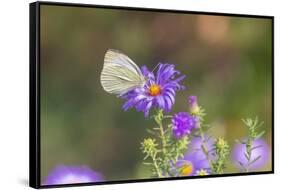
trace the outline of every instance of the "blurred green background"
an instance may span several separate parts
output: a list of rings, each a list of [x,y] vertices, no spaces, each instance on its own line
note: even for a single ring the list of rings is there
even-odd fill
[[[100,74],[102,69],[104,56],[107,49],[115,49],[123,51],[140,66],[147,65],[151,70],[159,62],[165,62],[175,64],[177,69],[187,76],[183,83],[187,86],[187,90],[178,92],[172,112],[188,111],[187,95],[198,95],[199,104],[207,110],[207,121],[214,126],[211,132],[215,137],[224,136],[232,146],[235,139],[243,137],[247,134],[240,118],[257,116],[264,121],[265,137],[267,142],[271,147],[272,107],[272,30],[272,20],[263,18],[251,18],[168,13],[90,8],[41,5],[41,116],[41,175],[43,179],[53,167],[59,164],[82,165],[87,165],[103,174],[106,180],[120,180],[142,178],[148,178],[150,174],[149,169],[141,164],[143,156],[139,148],[142,140],[147,134],[146,129],[154,126],[153,121],[144,118],[143,114],[132,109],[126,112],[122,111],[123,100],[105,92],[100,85]],[[238,172],[229,161],[227,172]],[[270,162],[263,170],[271,170]]]

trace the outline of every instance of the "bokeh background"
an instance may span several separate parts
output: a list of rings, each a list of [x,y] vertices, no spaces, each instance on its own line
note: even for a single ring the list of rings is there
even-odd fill
[[[172,112],[188,111],[187,95],[198,95],[199,104],[207,110],[207,122],[213,126],[211,132],[214,137],[224,136],[232,146],[236,138],[243,138],[247,133],[240,118],[253,117],[257,116],[266,123],[262,126],[266,133],[264,138],[271,148],[272,130],[272,20],[264,18],[255,18],[150,12],[141,11],[47,5],[41,5],[41,31],[40,35],[41,61],[41,175],[42,179],[47,176],[48,172],[58,164],[75,165],[86,165],[103,174],[106,180],[120,180],[150,178],[150,169],[142,164],[143,156],[139,148],[141,140],[149,134],[145,130],[154,126],[154,122],[144,118],[143,114],[132,109],[126,112],[122,111],[123,100],[105,92],[100,85],[100,74],[102,69],[104,56],[107,49],[115,49],[123,51],[140,66],[146,65],[152,70],[160,61],[175,64],[177,69],[187,76],[183,83],[188,90],[178,92]],[[229,159],[226,172],[238,172]],[[271,170],[271,163],[269,163],[258,171]]]

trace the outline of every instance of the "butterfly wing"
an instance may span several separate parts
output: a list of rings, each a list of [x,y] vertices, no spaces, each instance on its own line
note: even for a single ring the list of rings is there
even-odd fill
[[[145,81],[144,77],[141,72],[139,68],[129,57],[122,53],[116,50],[109,49],[106,53],[105,56],[104,61],[104,65],[101,74],[101,78],[100,78],[103,89],[109,93],[115,94],[117,95],[121,95],[125,93],[134,88],[139,87],[143,85]]]

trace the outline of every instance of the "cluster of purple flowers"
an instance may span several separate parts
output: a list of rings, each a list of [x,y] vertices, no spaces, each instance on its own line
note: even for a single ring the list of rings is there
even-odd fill
[[[173,134],[177,139],[181,138],[186,135],[189,135],[194,129],[199,128],[199,119],[197,115],[199,111],[199,107],[197,101],[197,97],[195,96],[190,96],[189,95],[188,100],[190,111],[190,113],[184,112],[180,112],[174,115],[172,119],[173,130]]]
[[[198,117],[188,114],[190,113],[184,112],[178,112],[180,113],[175,114],[172,119],[173,129],[173,133],[176,138],[180,138],[191,133],[193,129],[197,128],[199,123],[199,121]]]
[[[201,147],[202,147],[203,142],[200,137],[194,137],[189,145],[190,148],[188,150],[185,154],[182,160],[178,161],[176,165],[182,168],[182,172],[178,175],[184,176],[205,175],[209,175],[211,172],[211,168],[210,164],[205,155]],[[260,147],[253,150],[251,155],[253,159],[259,156],[261,157],[248,167],[252,171],[259,169],[263,167],[268,163],[269,159],[269,149],[267,143],[262,139],[258,139],[253,142],[253,147]],[[240,169],[241,167],[238,161],[244,165],[247,165],[248,161],[245,156],[246,147],[242,144],[236,144],[233,148],[231,157],[236,167]],[[204,138],[208,140],[204,142],[208,150],[213,150],[214,139],[210,138]],[[212,153],[208,155],[210,160],[214,160],[215,156]],[[202,171],[204,172],[202,175]]]
[[[149,116],[150,109],[155,108],[160,109],[166,112],[169,112],[175,102],[176,91],[184,89],[184,86],[179,83],[186,77],[184,75],[180,75],[180,73],[173,64],[165,64],[159,63],[157,73],[155,74],[147,69],[146,65],[141,68],[142,73],[147,79],[145,85],[131,90],[121,97],[126,100],[123,106],[124,111],[134,107],[139,111],[144,112],[145,117]],[[192,137],[188,150],[184,155],[182,159],[176,162],[176,168],[181,168],[179,175],[189,176],[196,175],[209,175],[211,172],[211,161],[217,158],[212,154],[208,154],[208,160],[205,153],[202,148],[204,146],[208,150],[213,150],[214,143],[214,139],[203,135],[203,137]],[[44,180],[43,185],[71,184],[78,183],[86,183],[103,181],[103,177],[100,173],[93,170],[86,166],[69,166],[61,165],[54,168]],[[177,139],[183,138],[185,136],[191,134],[193,130],[200,127],[199,114],[200,108],[198,104],[196,96],[188,96],[189,112],[181,112],[174,114],[171,120],[173,136]],[[269,156],[269,148],[263,139],[256,139],[253,143],[253,147],[258,147],[253,150],[251,156],[254,158],[260,158],[250,165],[250,169],[254,170],[263,167],[268,162]],[[245,165],[250,161],[245,158],[246,145],[242,144],[236,144],[233,149],[232,154],[232,158],[235,163],[238,161],[244,165]]]
[[[202,137],[193,137],[193,138],[189,145],[190,148],[188,150],[185,154],[182,160],[177,162],[177,166],[183,168],[182,172],[178,175],[187,176],[199,175],[201,174],[197,174],[201,171],[205,171],[205,175],[208,175],[210,172],[210,165],[208,160],[207,160],[205,155],[201,147],[202,147],[203,142],[201,138]],[[205,138],[207,139],[205,143],[207,149],[211,150],[214,142],[215,141],[211,138]]]
[[[133,89],[121,97],[127,100],[126,101],[123,106],[124,111],[130,108],[135,107],[137,111],[143,111],[146,118],[149,114],[150,109],[155,108],[161,109],[167,112],[171,111],[172,106],[175,102],[176,91],[184,89],[184,86],[179,83],[186,77],[184,75],[180,75],[180,71],[176,70],[174,64],[165,64],[159,63],[157,73],[155,74],[147,69],[146,65],[141,68],[143,74],[147,79],[146,84],[142,87]],[[173,133],[176,138],[180,138],[186,135],[191,133],[192,130],[198,126],[198,118],[186,112],[181,112],[174,115],[172,120],[173,128]],[[191,96],[193,108],[197,104],[197,100],[195,96]]]
[[[147,79],[147,83],[142,87],[133,89],[121,97],[127,100],[123,106],[124,111],[130,108],[135,107],[137,111],[143,111],[146,118],[149,114],[149,111],[153,108],[165,110],[165,112],[169,112],[175,102],[176,91],[184,89],[184,87],[180,83],[185,77],[184,75],[180,75],[179,71],[175,70],[175,66],[171,64],[164,64],[160,63],[156,74],[148,70],[148,68],[144,65],[141,69],[143,74]],[[210,164],[206,157],[205,153],[202,150],[202,138],[194,136],[189,146],[190,148],[182,160],[177,162],[176,166],[182,168],[181,175],[208,175],[210,172]],[[181,112],[174,114],[171,121],[173,136],[178,139],[190,134],[195,129],[200,127],[200,123],[198,115],[200,110],[196,96],[188,96],[189,112]],[[262,147],[253,151],[253,158],[256,155],[261,155],[261,158],[251,165],[251,169],[259,168],[267,162],[268,158],[268,148],[265,142],[261,139],[254,141],[254,146],[259,146]],[[235,161],[239,160],[243,165],[247,161],[244,155],[245,150],[245,146],[237,144],[233,150],[232,156]],[[214,141],[211,137],[203,143],[207,149],[212,150]],[[210,153],[209,159],[216,159]]]

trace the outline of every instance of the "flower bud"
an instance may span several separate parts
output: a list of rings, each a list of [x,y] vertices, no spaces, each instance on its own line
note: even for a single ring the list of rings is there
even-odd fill
[[[198,115],[198,114],[200,110],[200,109],[197,102],[197,96],[190,96],[189,95],[188,100],[189,105],[190,113],[194,115]]]

